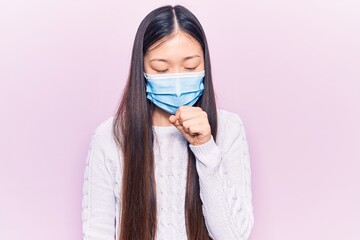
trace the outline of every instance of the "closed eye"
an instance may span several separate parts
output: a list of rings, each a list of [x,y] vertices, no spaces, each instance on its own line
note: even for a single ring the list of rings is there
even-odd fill
[[[168,69],[164,70],[156,70],[158,74],[160,74],[164,73],[168,71]]]
[[[184,68],[187,70],[194,70],[198,67],[193,67],[195,68]]]

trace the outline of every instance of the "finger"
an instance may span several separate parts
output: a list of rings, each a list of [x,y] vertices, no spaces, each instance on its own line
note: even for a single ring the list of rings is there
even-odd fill
[[[180,106],[177,110],[175,114],[176,118],[179,119],[180,115],[184,114],[186,112],[200,112],[203,110],[199,107],[185,106]]]
[[[177,127],[178,126],[182,126],[182,125],[175,116],[176,115],[171,115],[169,118],[169,122],[175,126]]]
[[[201,108],[197,107],[192,107],[185,110],[181,110],[181,109],[178,111],[176,116],[177,118],[180,122],[181,123],[187,120],[195,118],[199,118],[203,117],[207,119],[207,113],[201,110]]]
[[[182,134],[188,141],[191,141],[192,135],[188,133],[182,125],[175,125],[175,126]]]
[[[203,125],[199,124],[195,125],[193,125],[189,127],[188,132],[189,134],[193,136],[197,136],[201,134],[205,128],[204,129]]]
[[[200,134],[204,132],[207,128],[209,126],[208,121],[202,118],[194,118],[196,119],[191,119],[183,122],[183,124],[182,124],[186,131],[187,132],[190,134]]]
[[[174,116],[176,115],[171,115],[169,118],[169,122],[173,124],[175,124],[177,120],[178,119]]]
[[[206,112],[202,111],[198,113],[188,113],[186,114],[185,119],[179,119],[179,121],[181,124],[185,124],[183,123],[186,122],[191,125],[192,124],[197,124],[199,122],[203,122],[205,124],[209,124],[208,116]],[[188,127],[189,125],[185,126]],[[189,121],[192,120],[194,121]]]
[[[203,119],[204,119],[205,115],[203,111],[198,111],[194,110],[196,111],[188,111],[182,112],[179,114],[179,118],[178,119],[181,124],[183,124],[183,122],[193,119],[198,119],[196,118]]]
[[[197,117],[199,118],[195,118],[189,119],[187,120],[182,122],[181,125],[186,129],[190,129],[188,128],[194,125],[197,125],[202,124],[207,122],[203,121],[206,119],[201,118]]]

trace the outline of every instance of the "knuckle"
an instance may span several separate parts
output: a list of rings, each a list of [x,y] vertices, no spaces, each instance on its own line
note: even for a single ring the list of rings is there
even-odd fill
[[[182,119],[186,119],[186,112],[180,112],[179,114],[179,118]]]

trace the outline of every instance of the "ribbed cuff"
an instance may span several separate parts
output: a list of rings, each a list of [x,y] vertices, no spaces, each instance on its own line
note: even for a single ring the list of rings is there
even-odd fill
[[[209,168],[214,168],[218,167],[221,161],[221,152],[219,148],[215,142],[212,135],[211,135],[211,139],[207,142],[203,144],[195,146],[196,145],[189,144],[189,146],[192,151],[197,159],[198,160],[204,165]]]

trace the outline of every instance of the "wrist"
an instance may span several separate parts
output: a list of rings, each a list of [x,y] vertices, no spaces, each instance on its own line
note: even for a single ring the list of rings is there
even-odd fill
[[[211,168],[215,168],[220,164],[221,160],[221,153],[220,149],[215,142],[213,137],[211,134],[210,140],[207,142],[200,145],[194,145],[190,144],[189,146],[192,151],[196,157],[201,163],[207,167]]]

